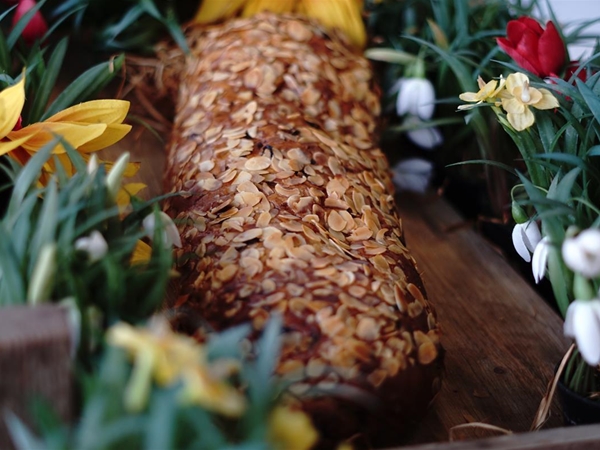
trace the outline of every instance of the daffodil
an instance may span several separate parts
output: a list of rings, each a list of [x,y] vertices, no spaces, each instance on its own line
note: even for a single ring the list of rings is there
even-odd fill
[[[134,358],[134,367],[125,394],[125,406],[132,411],[140,411],[146,406],[153,379],[159,386],[166,386],[181,382],[183,386],[179,396],[183,403],[192,403],[231,417],[239,416],[245,408],[245,399],[241,393],[211,372],[202,346],[189,337],[173,333],[165,320],[156,319],[148,328],[137,328],[124,323],[115,324],[108,332],[107,337],[109,344],[125,349]]]
[[[76,105],[59,112],[42,122],[34,123],[18,129],[17,125],[25,102],[25,80],[22,76],[20,81],[0,92],[0,156],[7,154],[24,165],[34,153],[54,139],[58,135],[79,151],[87,161],[90,157],[89,154],[116,143],[130,131],[131,126],[122,123],[129,109],[129,102],[121,100],[94,100]],[[60,160],[69,176],[73,172],[70,161],[63,146],[59,142],[53,150],[54,155]],[[54,172],[54,160],[49,160],[43,169],[48,173]],[[135,171],[135,165],[128,168],[129,173]]]
[[[502,108],[507,112],[507,119],[511,126],[517,131],[521,131],[533,125],[535,118],[530,108],[531,107],[541,110],[551,109],[559,107],[558,100],[553,96],[551,92],[543,88],[537,89],[530,86],[529,79],[524,73],[513,73],[506,78],[505,89],[501,91],[499,95],[501,99]]]
[[[318,434],[309,417],[303,411],[286,406],[278,406],[272,412],[269,419],[269,440],[275,449],[288,450],[308,450],[318,441]]]
[[[471,102],[475,104],[459,105],[458,110],[468,110],[474,108],[475,106],[484,102],[490,101],[494,102],[503,88],[506,80],[502,77],[498,80],[492,80],[486,83],[480,75],[477,80],[479,89],[477,93],[471,92],[466,92],[459,95],[460,99],[466,102]]]
[[[324,26],[328,28],[337,28],[343,31],[353,44],[360,47],[364,47],[366,40],[366,33],[361,14],[363,0],[335,0],[331,1],[315,0],[203,0],[194,19],[195,22],[206,24],[233,17],[239,14],[243,17],[249,17],[262,11],[270,11],[276,13],[286,13],[295,12],[316,19]]]

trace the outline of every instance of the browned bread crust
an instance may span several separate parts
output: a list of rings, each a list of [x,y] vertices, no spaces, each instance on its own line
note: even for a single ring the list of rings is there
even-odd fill
[[[263,14],[250,19],[241,19],[205,29],[192,29],[192,53],[181,83],[172,140],[168,149],[167,190],[189,193],[169,200],[165,210],[180,223],[183,248],[179,251],[181,279],[176,306],[199,316],[217,330],[248,321],[259,330],[273,313],[282,314],[285,330],[283,352],[277,371],[281,375],[299,374],[305,378],[291,388],[299,396],[316,387],[324,392],[350,386],[368,394],[347,402],[332,394],[302,401],[331,442],[365,431],[373,442],[392,435],[391,442],[408,423],[420,417],[439,388],[441,360],[439,328],[414,260],[405,246],[401,224],[394,201],[388,162],[377,146],[376,123],[379,113],[379,101],[369,63],[336,35],[329,35],[311,22],[289,16]]]

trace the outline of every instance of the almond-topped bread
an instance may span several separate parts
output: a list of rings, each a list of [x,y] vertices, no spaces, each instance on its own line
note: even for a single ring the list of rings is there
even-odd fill
[[[422,415],[440,386],[441,358],[439,328],[414,260],[406,248],[387,161],[377,144],[378,96],[369,62],[337,36],[302,18],[264,13],[249,19],[239,19],[208,28],[190,28],[191,53],[181,83],[172,138],[168,149],[167,191],[186,191],[185,195],[170,198],[164,207],[180,226],[183,248],[178,251],[181,277],[175,308],[200,318],[216,330],[249,321],[259,331],[273,314],[281,314],[284,323],[283,348],[277,373],[302,378],[290,388],[313,418],[326,442],[332,443],[361,432],[374,444],[394,443],[404,428]]]

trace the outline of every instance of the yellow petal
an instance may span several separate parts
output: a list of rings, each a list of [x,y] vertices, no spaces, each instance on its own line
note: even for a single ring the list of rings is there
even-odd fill
[[[129,125],[117,123],[113,124],[109,124],[102,135],[78,147],[78,150],[83,153],[88,153],[97,151],[103,149],[112,145],[119,141],[128,134],[132,127]]]
[[[136,175],[140,168],[141,164],[140,162],[131,162],[127,164],[123,176],[128,178]],[[114,165],[114,162],[102,160],[98,162],[104,164],[107,172],[111,171]],[[90,158],[85,158],[88,159]]]
[[[246,0],[203,0],[199,9],[194,18],[194,22],[204,24],[213,22],[231,17],[243,6]]]
[[[243,17],[249,17],[262,11],[269,11],[280,14],[291,12],[295,9],[296,0],[248,0],[245,5],[242,14]]]
[[[63,122],[40,122],[28,126],[20,130],[11,132],[7,137],[11,140],[20,139],[28,135],[28,139],[22,145],[25,149],[36,151],[54,139],[56,135],[61,136],[72,146],[76,148],[100,136],[106,129],[107,125],[103,124],[79,124]],[[65,151],[60,144],[54,150],[55,153],[61,153]]]
[[[507,90],[514,95],[514,89],[517,87],[524,87],[525,83],[529,83],[529,78],[524,74],[519,72],[508,75],[505,85]]]
[[[152,253],[152,249],[149,245],[142,241],[138,240],[130,258],[130,265],[138,264],[142,264],[146,263],[150,260]]]
[[[0,141],[0,155],[1,156],[10,152],[18,148],[29,139],[29,136],[26,136],[13,140]]]
[[[469,102],[476,102],[480,100],[478,93],[468,92],[466,92],[459,95],[459,98],[464,101]]]
[[[47,119],[46,122],[65,122],[98,123],[111,124],[123,122],[128,112],[130,104],[128,101],[120,100],[95,100],[86,102],[73,106],[61,111]]]
[[[507,118],[509,122],[513,127],[517,131],[522,131],[528,128],[534,124],[535,120],[533,113],[528,109],[530,108],[525,108],[524,112],[520,114],[514,114],[508,113]]]
[[[308,450],[315,444],[318,439],[318,434],[309,417],[302,410],[294,410],[288,407],[279,406],[274,409],[269,419],[269,428],[268,433],[269,441],[278,449]]]
[[[337,28],[343,31],[354,45],[362,47],[366,44],[366,33],[363,21],[361,15],[361,7],[355,0],[340,0],[323,2],[322,0],[302,0],[303,8],[307,15],[318,20],[327,28]]]
[[[123,214],[128,206],[129,206],[131,197],[136,195],[143,189],[147,187],[147,185],[143,183],[130,183],[122,186],[122,187],[117,194],[116,201],[119,208],[120,213]]]
[[[25,94],[24,89],[25,77],[23,76],[19,82],[14,85],[7,88],[0,92],[0,139],[6,136],[16,125],[20,116],[25,100]]]
[[[542,97],[537,103],[532,105],[536,108],[542,110],[549,109],[558,108],[560,105],[558,101],[550,91],[544,88],[539,89],[539,91],[542,95]]]

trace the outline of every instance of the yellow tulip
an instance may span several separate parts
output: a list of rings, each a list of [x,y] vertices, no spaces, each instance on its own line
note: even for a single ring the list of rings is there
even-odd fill
[[[25,81],[23,76],[18,83],[0,92],[0,156],[7,154],[24,165],[35,152],[53,140],[56,135],[62,136],[67,142],[81,153],[85,154],[99,150],[115,143],[124,137],[130,131],[131,126],[122,123],[129,109],[129,102],[121,100],[99,100],[82,103],[63,110],[42,122],[34,123],[17,130],[15,129],[25,102]],[[68,174],[72,174],[72,167],[65,155],[65,149],[59,143],[52,151],[61,161],[66,163],[65,169]],[[52,173],[54,169],[54,161],[50,160],[44,167],[45,173]]]
[[[227,19],[232,17],[239,13],[244,17],[249,17],[262,11],[270,11],[277,13],[295,12],[316,19],[327,28],[338,28],[346,34],[352,44],[363,48],[366,42],[366,32],[361,15],[363,0],[203,0],[194,19],[195,22],[205,24]]]

